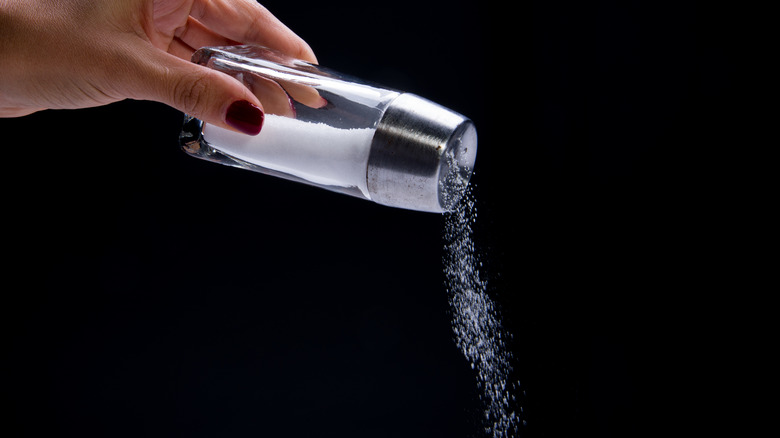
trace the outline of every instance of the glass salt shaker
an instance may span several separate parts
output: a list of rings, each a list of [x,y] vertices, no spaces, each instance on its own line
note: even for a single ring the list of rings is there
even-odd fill
[[[193,54],[193,62],[228,74],[242,82],[260,98],[266,116],[261,132],[254,137],[205,123],[187,115],[179,138],[184,151],[195,157],[308,184],[394,207],[439,213],[451,210],[463,194],[471,176],[477,152],[477,136],[474,124],[464,116],[416,95],[380,87],[282,54],[261,46],[204,47]]]

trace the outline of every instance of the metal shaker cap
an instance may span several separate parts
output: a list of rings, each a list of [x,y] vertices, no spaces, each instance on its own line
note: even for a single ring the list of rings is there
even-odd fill
[[[461,115],[435,103],[410,93],[402,93],[390,103],[378,124],[374,135],[368,160],[367,185],[370,197],[375,202],[390,206],[422,211],[442,213],[453,209],[464,193],[472,173],[477,151],[477,134],[473,122]]]

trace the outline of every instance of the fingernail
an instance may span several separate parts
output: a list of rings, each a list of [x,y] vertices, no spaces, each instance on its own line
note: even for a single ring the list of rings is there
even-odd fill
[[[228,125],[243,133],[250,135],[257,135],[261,130],[264,120],[264,113],[259,107],[245,100],[240,100],[233,103],[228,107],[225,120]]]

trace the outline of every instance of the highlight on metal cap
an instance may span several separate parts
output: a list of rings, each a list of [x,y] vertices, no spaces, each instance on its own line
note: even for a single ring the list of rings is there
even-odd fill
[[[367,171],[367,184],[370,197],[375,202],[390,206],[429,212],[445,212],[453,209],[465,191],[473,170],[477,149],[477,132],[472,121],[461,115],[433,102],[410,93],[402,93],[390,103],[378,125],[372,142]]]

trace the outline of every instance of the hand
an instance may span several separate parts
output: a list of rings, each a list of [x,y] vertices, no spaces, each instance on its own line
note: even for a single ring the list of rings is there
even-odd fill
[[[263,7],[252,0],[91,0],[0,0],[0,117],[21,116],[45,109],[83,108],[103,105],[128,98],[159,101],[212,124],[252,134],[258,133],[263,122],[263,106],[258,98],[237,80],[223,73],[190,62],[191,54],[199,47],[239,44],[261,44],[296,58],[316,63],[316,59],[309,46]]]
[[[296,104],[312,108],[321,108],[327,105],[327,100],[322,97],[314,84],[319,83],[317,66],[306,66],[299,60],[268,48],[254,45],[232,46],[213,50],[208,48],[198,52],[192,57],[193,61],[230,75],[240,81],[257,96],[262,98],[264,113],[296,118]],[[214,62],[215,58],[211,58],[215,52],[220,53],[226,52],[238,57],[244,57],[254,61],[244,64],[238,64]],[[267,68],[258,67],[255,63],[263,64],[267,61],[282,66],[284,72],[279,72],[274,67]]]

